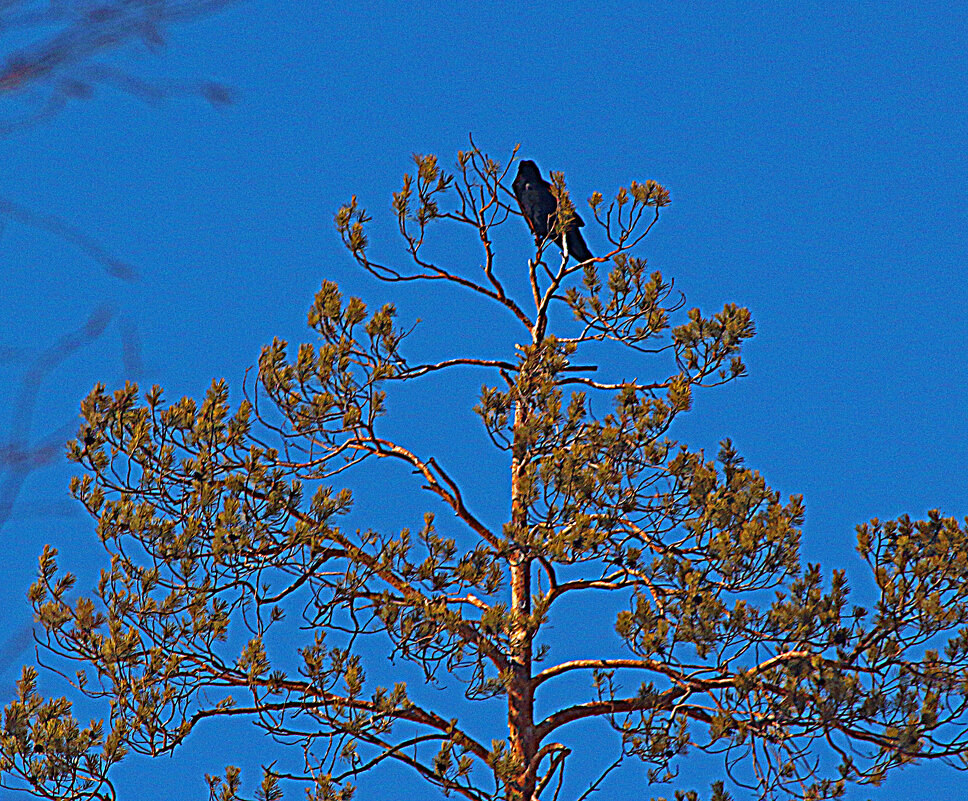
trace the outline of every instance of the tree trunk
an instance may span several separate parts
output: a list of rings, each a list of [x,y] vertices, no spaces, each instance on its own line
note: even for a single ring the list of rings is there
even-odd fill
[[[510,654],[511,674],[508,692],[508,717],[511,747],[520,767],[517,779],[507,795],[514,801],[532,801],[535,787],[535,772],[527,770],[536,751],[534,735],[532,675],[532,638],[528,626],[531,604],[530,570],[532,561],[524,547],[513,551],[510,559],[511,581],[511,611],[512,629],[510,637]],[[525,448],[520,441],[521,429],[528,416],[527,403],[519,397],[516,402],[514,428],[514,444],[512,454],[512,498],[511,521],[515,536],[523,536],[527,530],[527,512],[521,496],[521,479],[527,463]]]

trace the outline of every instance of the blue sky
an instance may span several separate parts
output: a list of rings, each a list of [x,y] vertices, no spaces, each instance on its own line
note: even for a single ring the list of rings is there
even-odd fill
[[[920,516],[932,507],[960,517],[968,513],[968,376],[966,290],[968,11],[954,4],[916,3],[532,3],[517,9],[498,3],[277,3],[252,1],[170,31],[168,48],[156,57],[132,47],[111,62],[160,81],[219,80],[235,88],[236,104],[216,109],[192,95],[152,104],[106,88],[47,122],[1,139],[0,199],[71,223],[139,270],[136,282],[112,277],[75,245],[9,218],[0,237],[0,443],[12,437],[13,410],[31,359],[105,307],[114,315],[103,334],[43,379],[29,436],[34,443],[75,419],[78,402],[95,381],[161,383],[170,398],[203,393],[214,376],[236,385],[273,336],[299,341],[313,293],[326,278],[375,305],[394,298],[403,320],[424,319],[413,343],[429,353],[458,337],[506,348],[512,336],[455,295],[381,286],[355,269],[332,227],[333,211],[353,193],[374,213],[376,245],[392,252],[389,200],[414,152],[434,152],[449,166],[471,131],[479,145],[502,158],[516,145],[545,170],[563,169],[576,199],[650,177],[668,186],[674,200],[642,251],[695,304],[710,312],[729,300],[750,306],[759,332],[747,350],[748,379],[701,395],[677,434],[692,445],[711,448],[726,435],[783,495],[805,494],[805,556],[856,570],[853,527],[871,517]],[[2,628],[15,636],[31,619],[24,597],[44,542],[57,544],[64,564],[90,579],[99,567],[92,525],[65,503],[70,468],[59,461],[29,474],[4,528]],[[169,798],[199,798],[202,772],[215,772],[210,741],[203,736],[163,767],[130,760],[120,782],[131,798],[165,775],[184,777]],[[963,793],[963,775],[926,766],[906,770],[879,789],[852,790],[851,799],[925,798]],[[467,376],[431,428],[413,408],[398,409],[429,446],[444,451],[469,422],[477,376]],[[222,763],[258,764],[260,745],[238,726]],[[471,436],[452,461],[472,476],[483,445]],[[635,769],[611,785],[607,798],[640,797]],[[491,483],[470,478],[478,504],[497,513]],[[12,687],[21,659],[0,666],[0,686]],[[392,797],[375,785],[360,788],[363,800]],[[412,799],[435,798],[414,779]]]

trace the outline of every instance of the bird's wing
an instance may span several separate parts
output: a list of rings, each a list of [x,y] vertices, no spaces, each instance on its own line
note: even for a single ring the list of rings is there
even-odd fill
[[[535,221],[533,204],[527,202],[527,199],[519,199],[519,203],[524,217],[532,233],[536,236],[538,235]]]

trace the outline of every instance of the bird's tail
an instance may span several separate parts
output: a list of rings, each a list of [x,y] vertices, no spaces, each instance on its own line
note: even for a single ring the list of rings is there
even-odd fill
[[[566,239],[569,256],[579,262],[583,262],[594,258],[583,238],[581,232],[576,228],[572,228],[567,232]]]

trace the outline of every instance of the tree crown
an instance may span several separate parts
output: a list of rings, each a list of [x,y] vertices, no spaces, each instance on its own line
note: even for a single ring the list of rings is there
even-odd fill
[[[871,568],[877,595],[869,609],[851,603],[845,573],[800,563],[801,497],[782,500],[725,440],[715,460],[673,439],[671,428],[701,388],[725,384],[745,374],[740,348],[755,333],[749,310],[729,303],[711,317],[685,307],[670,281],[633,254],[671,199],[656,181],[633,182],[608,201],[597,191],[587,201],[601,254],[577,263],[567,252],[580,219],[561,173],[550,176],[555,213],[533,245],[524,295],[507,290],[495,257],[495,235],[521,214],[508,181],[510,168],[471,145],[448,175],[434,156],[418,155],[391,204],[411,267],[390,266],[372,256],[368,215],[355,197],[337,211],[335,225],[347,250],[365,271],[385,282],[449,282],[490,301],[519,324],[522,340],[495,359],[465,352],[460,341],[442,361],[413,362],[392,304],[373,311],[326,280],[307,314],[315,339],[294,349],[279,339],[262,350],[257,377],[233,411],[226,383],[214,382],[200,405],[189,397],[167,405],[159,388],[94,389],[82,404],[83,427],[68,453],[86,472],[72,483],[72,493],[90,512],[110,561],[92,594],[73,599],[74,579],[46,548],[30,595],[49,650],[78,665],[77,689],[109,704],[108,723],[79,727],[66,700],[45,700],[36,691],[36,672],[27,668],[8,708],[0,758],[4,780],[50,798],[113,798],[108,770],[128,752],[157,755],[174,751],[195,728],[219,717],[244,716],[290,748],[266,768],[258,798],[280,798],[283,780],[303,784],[310,799],[348,799],[358,777],[388,761],[400,762],[443,791],[475,799],[558,799],[569,756],[581,745],[575,725],[592,719],[611,727],[614,756],[584,782],[583,799],[625,758],[644,762],[650,782],[672,782],[695,749],[722,755],[726,779],[767,796],[838,797],[849,781],[880,782],[891,767],[934,756],[963,764],[968,666],[968,543],[963,526],[934,512],[924,521],[871,522],[858,528],[858,551]],[[506,519],[494,526],[474,513],[462,477],[380,426],[393,386],[434,373],[472,367],[488,376],[475,411],[511,473]],[[360,463],[387,460],[408,466],[434,500],[418,528],[395,531],[341,525],[354,500],[346,482]],[[580,641],[582,622],[565,618],[585,655],[558,661],[546,634],[572,598],[611,598],[619,651]],[[427,255],[429,239],[443,225],[470,227],[481,243],[479,272],[443,267]],[[609,376],[601,344],[614,343],[665,371],[647,381]],[[419,668],[422,686],[373,682],[388,657]],[[239,771],[209,779],[213,799],[243,798]],[[464,700],[432,689],[445,673],[462,688]],[[565,675],[584,677],[587,691],[555,692]],[[727,798],[724,782],[716,782],[712,797]],[[500,727],[485,717],[500,709]]]

